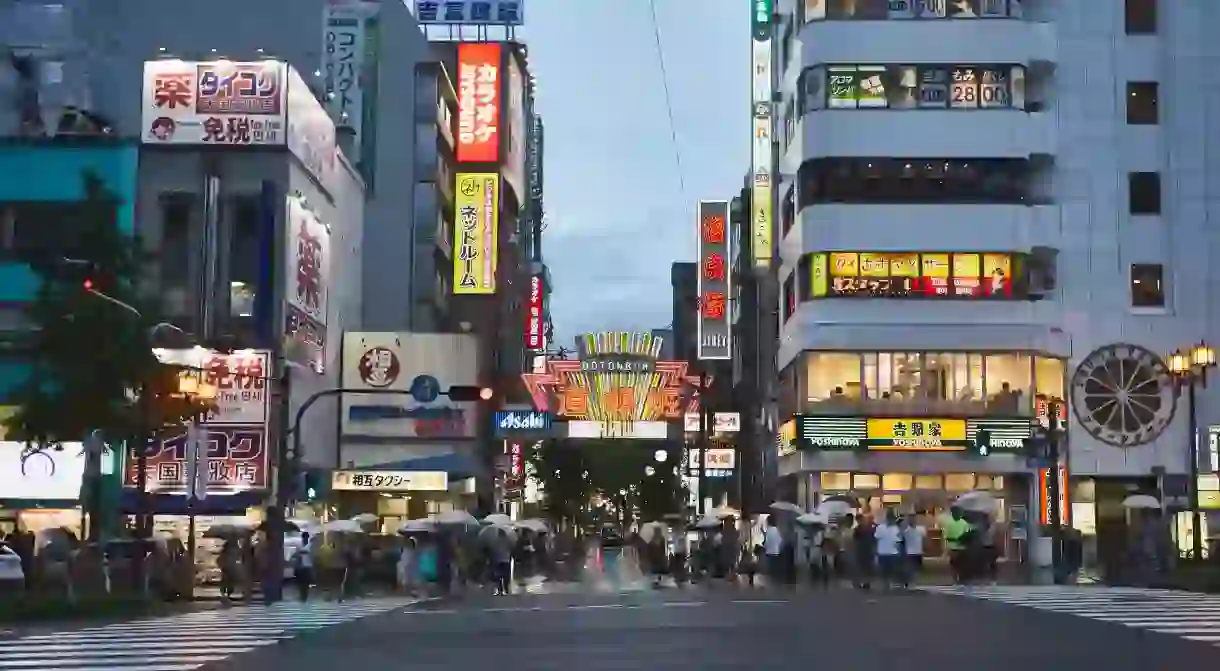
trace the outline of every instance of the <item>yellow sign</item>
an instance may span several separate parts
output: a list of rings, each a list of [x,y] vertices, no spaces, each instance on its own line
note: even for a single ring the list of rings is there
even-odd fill
[[[889,277],[891,273],[889,255],[885,253],[859,253],[859,274],[863,277]]]
[[[448,490],[448,474],[443,471],[379,471],[344,470],[332,472],[332,491],[371,491],[394,492],[423,491],[443,492]]]
[[[494,173],[459,173],[456,178],[454,240],[452,252],[453,260],[453,295],[489,295],[496,293],[496,270],[498,262],[498,223],[499,175]]]
[[[923,269],[922,276],[930,278],[946,278],[950,277],[950,255],[943,253],[924,253],[922,256]]]
[[[755,174],[751,197],[752,210],[754,262],[756,267],[769,267],[772,260],[773,230],[772,205],[772,189],[769,173]]]
[[[942,419],[890,418],[880,419],[868,418],[867,423],[867,442],[869,449],[898,451],[915,450],[946,451],[962,451],[968,447],[966,423],[965,419]]]
[[[827,295],[828,291],[827,256],[825,253],[815,253],[812,257],[812,271],[811,294],[814,297],[823,297]]]
[[[896,277],[918,277],[920,273],[920,261],[918,253],[911,253],[891,253],[888,255],[890,259],[890,268],[891,276]]]

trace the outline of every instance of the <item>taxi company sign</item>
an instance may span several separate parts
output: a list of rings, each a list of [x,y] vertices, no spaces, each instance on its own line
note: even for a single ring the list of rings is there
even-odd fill
[[[828,450],[845,450],[866,449],[876,451],[963,452],[972,448],[981,430],[989,434],[988,453],[1020,453],[1031,434],[1031,426],[1028,419],[959,419],[832,417],[803,415],[798,417],[798,448],[803,449]]]
[[[448,490],[448,474],[442,471],[348,471],[335,471],[332,475],[332,490],[343,491],[375,491],[394,492],[417,491],[438,491],[443,492]]]

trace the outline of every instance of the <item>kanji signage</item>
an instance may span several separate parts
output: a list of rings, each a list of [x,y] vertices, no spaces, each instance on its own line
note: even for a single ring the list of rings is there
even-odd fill
[[[732,358],[731,341],[732,252],[730,232],[728,228],[729,205],[728,201],[701,201],[698,206],[699,265],[698,274],[698,319],[697,324],[698,358],[702,360],[723,360]]]
[[[444,492],[448,490],[448,474],[443,471],[367,471],[343,470],[333,472],[331,489],[335,491],[367,491],[390,492],[426,491]]]
[[[287,64],[275,61],[241,62],[223,60],[207,61],[157,60],[144,63],[141,115],[141,142],[145,144],[269,146],[284,146],[287,141]]]
[[[810,277],[801,279],[808,292],[802,297],[811,299],[849,297],[878,298],[926,298],[1003,300],[1022,299],[1028,296],[1028,283],[1024,255],[1004,252],[877,252],[838,251],[834,252],[813,252],[807,255]]]
[[[878,418],[799,415],[796,419],[796,442],[799,449],[831,451],[854,450],[920,452],[970,452],[982,456],[1001,454],[1017,454],[1023,451],[1032,431],[1028,418]],[[985,451],[977,449],[981,440],[986,440]]]
[[[208,471],[206,494],[231,493],[268,488],[270,464],[266,428],[257,426],[227,426],[205,425],[205,435]],[[148,491],[163,494],[185,494],[188,486],[187,471],[189,444],[186,429],[149,444],[146,465]],[[134,447],[125,457],[123,477],[125,487],[138,487],[138,456]]]
[[[458,107],[457,160],[462,163],[475,162],[495,163],[500,160],[500,136],[501,96],[500,67],[502,55],[501,45],[497,43],[464,43],[458,45]]]
[[[519,26],[523,24],[524,0],[415,0],[415,13],[418,23],[426,25],[494,25]]]
[[[374,101],[365,101],[376,78],[376,32],[379,4],[372,2],[331,3],[324,8],[322,75],[325,85],[327,109],[340,126],[350,129],[354,134],[348,156],[353,162],[363,160],[362,150],[369,145],[364,136],[373,126],[369,117],[374,110]]]
[[[557,415],[568,421],[631,422],[683,420],[685,413],[698,411],[698,397],[689,391],[698,383],[698,377],[687,374],[687,363],[683,361],[655,361],[646,372],[590,371],[583,361],[548,360],[545,373],[525,373],[522,377],[537,409]]]
[[[751,152],[750,234],[753,265],[758,268],[769,268],[772,262],[774,238],[773,205],[772,200],[775,186],[773,172],[773,116],[772,112],[774,87],[773,80],[773,0],[752,0],[752,101],[753,106]]]
[[[326,334],[330,269],[330,230],[299,196],[290,196],[287,200],[287,214],[288,242],[286,246],[285,281],[286,290],[285,301],[286,328],[284,335],[287,339],[299,339],[305,346],[305,352],[290,352],[290,356],[306,358],[297,362],[320,372],[323,362],[323,350]]]
[[[458,295],[494,294],[496,290],[496,266],[498,259],[498,221],[499,175],[492,173],[458,173],[457,178],[453,251],[453,294]]]
[[[526,349],[533,351],[539,351],[545,349],[544,301],[544,276],[540,274],[533,274],[530,279],[530,291],[527,304],[526,329],[525,337]]]

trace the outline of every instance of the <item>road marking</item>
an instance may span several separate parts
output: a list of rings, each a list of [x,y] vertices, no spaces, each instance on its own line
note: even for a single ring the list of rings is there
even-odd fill
[[[739,600],[733,600],[732,603],[737,604],[755,604],[770,605],[787,604],[791,601],[783,600],[750,599],[743,599]]]

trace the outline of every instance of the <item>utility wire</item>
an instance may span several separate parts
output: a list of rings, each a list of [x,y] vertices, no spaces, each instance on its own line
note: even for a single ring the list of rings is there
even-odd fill
[[[656,0],[649,0],[650,16],[654,37],[656,54],[658,61],[663,86],[665,103],[679,184],[684,208],[686,201],[686,187],[683,158],[676,130],[676,126],[665,56],[657,17]]]

